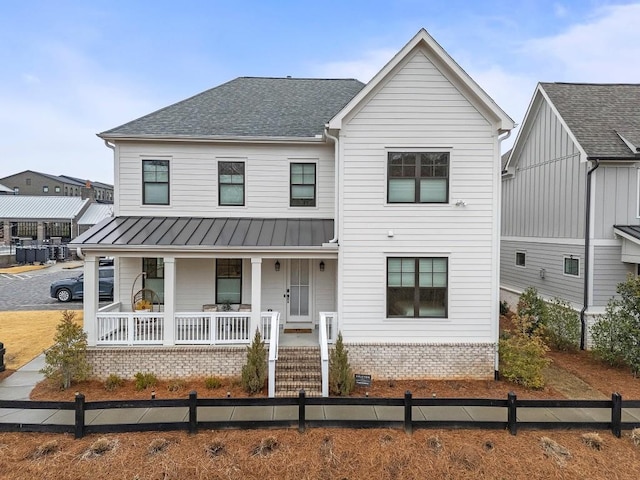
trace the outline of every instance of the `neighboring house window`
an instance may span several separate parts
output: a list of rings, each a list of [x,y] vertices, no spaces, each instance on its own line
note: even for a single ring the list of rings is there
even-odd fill
[[[143,285],[145,289],[149,289],[156,293],[160,302],[164,304],[164,263],[163,258],[143,258],[143,271],[146,274],[143,279]]]
[[[290,163],[290,206],[316,206],[316,167],[315,163]]]
[[[449,153],[443,152],[425,152],[421,153],[401,152],[388,152],[388,174],[387,197],[388,203],[448,203],[449,168]]]
[[[515,257],[515,264],[516,266],[525,267],[526,265],[526,253],[524,252],[516,252]]]
[[[572,256],[564,256],[564,274],[572,276],[579,276],[579,258],[575,258]]]
[[[31,178],[26,178],[26,185],[31,185]]]
[[[19,194],[19,187],[15,186],[13,188],[14,194],[17,194],[15,195]]]
[[[245,166],[244,162],[218,162],[218,168],[219,190],[219,205],[224,206],[244,206],[245,198]]]
[[[49,187],[47,186],[43,186],[43,193],[48,193],[49,191]]]
[[[228,303],[233,304],[241,304],[242,274],[242,259],[216,259],[216,304],[223,304]]]
[[[402,258],[387,258],[387,317],[425,318],[430,317],[447,318],[448,263],[448,258]]]
[[[143,160],[143,204],[148,205],[169,205],[169,160]]]
[[[55,193],[60,193],[61,191],[61,190],[60,186],[55,186]]]

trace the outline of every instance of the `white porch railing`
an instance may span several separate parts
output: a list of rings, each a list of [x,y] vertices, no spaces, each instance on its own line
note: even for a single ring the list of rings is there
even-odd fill
[[[271,312],[269,324],[269,339],[268,362],[268,394],[270,398],[275,397],[276,369],[276,363],[278,358],[279,336],[279,330],[280,316],[279,312]],[[265,317],[263,313],[263,326],[264,324]]]
[[[252,338],[251,326],[251,312],[187,312],[175,314],[173,323],[176,345],[208,345],[231,344],[249,344]],[[97,345],[164,345],[165,328],[171,328],[171,323],[166,318],[164,312],[119,312],[121,305],[116,302],[100,309],[96,316]],[[272,319],[279,316],[279,312],[262,312],[259,328],[265,341],[269,341],[274,327]]]
[[[328,344],[336,342],[335,341],[337,322],[337,313],[333,312],[320,312],[319,329],[319,336],[321,363],[322,389],[322,397],[329,397],[329,357]]]

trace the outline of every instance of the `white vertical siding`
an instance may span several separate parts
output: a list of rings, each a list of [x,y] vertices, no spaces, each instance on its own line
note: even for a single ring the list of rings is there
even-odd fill
[[[515,176],[502,181],[502,235],[512,237],[584,238],[586,164],[579,163],[579,151],[554,113],[547,103],[543,101],[537,112],[529,112],[533,119],[533,124],[526,138],[519,138],[522,148],[511,161],[516,167]]]
[[[594,220],[593,233],[595,238],[602,239],[614,239],[613,225],[636,225],[640,224],[638,217],[638,169],[634,166],[619,165],[615,166],[607,165],[603,162],[593,175],[595,176]]]
[[[343,175],[341,179],[342,211],[340,230],[342,291],[340,328],[348,341],[448,342],[491,341],[492,310],[497,297],[497,287],[493,286],[497,261],[493,234],[497,213],[494,208],[499,167],[497,141],[492,124],[459,92],[461,91],[418,49],[364,105],[345,121],[341,135],[341,151],[343,162]],[[386,257],[409,256],[445,256],[449,258],[448,319],[386,319]],[[450,204],[386,204],[387,152],[405,149],[450,151]],[[454,206],[457,199],[466,201],[467,207]]]
[[[281,217],[332,218],[334,211],[334,163],[333,146],[325,144],[277,145],[223,144],[127,143],[119,144],[118,150],[119,166],[117,170],[119,191],[118,215],[194,216],[213,217]],[[142,205],[141,183],[142,159],[168,159],[170,163],[170,206]],[[293,161],[317,162],[317,207],[289,207],[289,164]],[[235,207],[218,207],[217,161],[245,161],[245,206]]]

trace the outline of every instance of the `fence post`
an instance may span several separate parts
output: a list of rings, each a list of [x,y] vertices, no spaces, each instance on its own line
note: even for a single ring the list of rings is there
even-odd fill
[[[188,430],[189,434],[195,434],[197,431],[197,392],[192,390],[189,394],[189,401],[188,399],[189,407],[189,423]]]
[[[404,397],[404,427],[405,433],[411,434],[413,433],[412,416],[412,394],[410,391],[406,391]]]
[[[6,352],[4,345],[1,341],[0,343],[0,372],[1,372],[5,371],[6,367],[4,361],[4,355]]]
[[[517,416],[516,403],[517,397],[515,393],[509,391],[508,396],[508,429],[512,435],[517,435]]]
[[[303,388],[299,391],[298,404],[299,408],[298,423],[298,427],[299,433],[304,433],[305,429],[306,419],[306,394]]]
[[[75,429],[74,433],[76,439],[83,438],[84,434],[85,424],[85,417],[84,413],[85,403],[85,396],[81,393],[76,393],[75,398]]]
[[[611,420],[611,424],[612,434],[619,438],[621,437],[621,427],[622,405],[622,396],[616,392],[612,394],[612,403]]]

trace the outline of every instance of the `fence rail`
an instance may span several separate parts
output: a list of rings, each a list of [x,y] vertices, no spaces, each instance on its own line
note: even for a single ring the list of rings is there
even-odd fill
[[[505,399],[433,398],[413,398],[409,391],[403,398],[336,398],[308,398],[302,390],[298,397],[272,398],[198,398],[196,392],[191,392],[187,399],[165,399],[86,402],[83,394],[77,394],[74,402],[30,401],[12,401],[0,400],[0,409],[44,410],[52,413],[40,423],[11,422],[11,417],[20,415],[6,415],[0,418],[0,431],[63,432],[74,433],[77,439],[92,433],[115,433],[119,432],[185,430],[193,434],[199,429],[222,429],[297,428],[302,432],[307,428],[324,427],[351,428],[401,428],[410,434],[414,429],[427,428],[468,428],[507,429],[515,436],[519,428],[552,429],[573,428],[609,430],[619,438],[622,430],[640,427],[640,417],[626,416],[637,421],[623,421],[623,409],[640,409],[640,400],[623,401],[619,394],[613,394],[611,400],[518,400],[515,394],[511,394]],[[87,424],[87,412],[121,409],[155,409],[162,408],[161,414],[167,415],[167,408],[183,409],[182,421],[144,422],[128,422],[125,414],[117,416],[121,423]],[[291,406],[297,408],[297,415],[288,415],[280,419],[233,420],[231,416],[225,420],[221,414],[218,420],[211,420],[212,416],[203,414],[203,418],[199,419],[199,409],[211,408],[223,411],[220,407],[273,407]],[[519,408],[551,408],[572,411],[583,408],[596,409],[604,419],[600,421],[594,419],[577,421],[547,420],[519,420],[517,414]],[[395,415],[363,419],[353,416],[309,418],[310,406],[339,406],[399,407]],[[486,420],[450,418],[414,418],[415,407],[483,407],[494,410],[493,415],[484,415]],[[61,419],[56,423],[52,418],[57,415]]]

